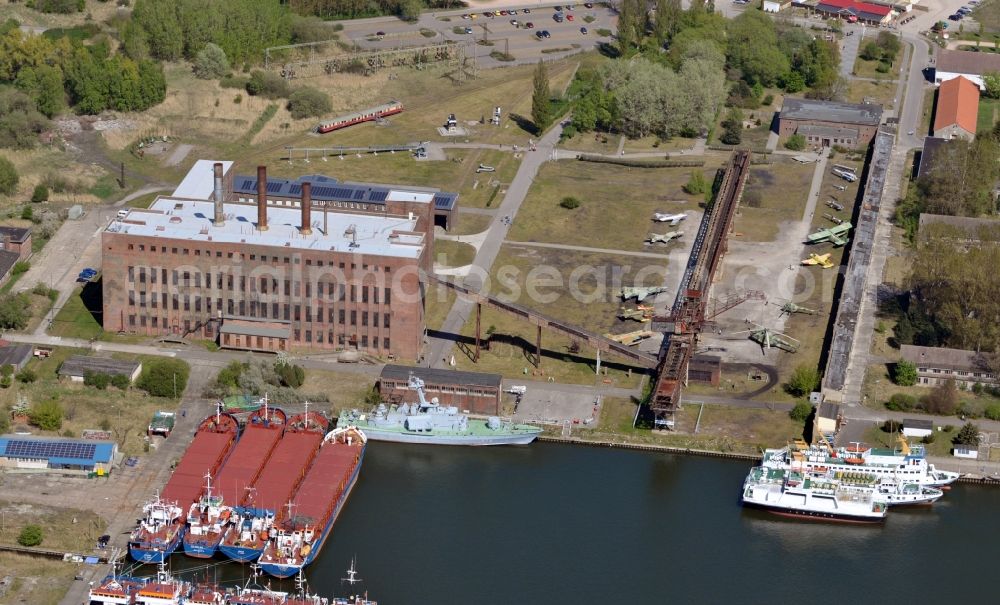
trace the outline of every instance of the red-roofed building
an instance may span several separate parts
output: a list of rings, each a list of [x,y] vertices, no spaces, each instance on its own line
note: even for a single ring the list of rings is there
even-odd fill
[[[885,24],[890,22],[892,17],[892,7],[863,2],[857,2],[853,0],[820,0],[815,9],[818,13],[844,18],[850,21],[859,21],[872,24]]]
[[[933,128],[934,136],[945,139],[958,137],[971,140],[975,137],[976,131],[980,91],[978,85],[965,77],[960,76],[943,82],[938,89],[938,98]]]

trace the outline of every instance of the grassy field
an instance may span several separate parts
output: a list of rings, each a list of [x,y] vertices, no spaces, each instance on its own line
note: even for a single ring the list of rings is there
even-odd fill
[[[306,379],[300,390],[304,392],[321,393],[327,394],[330,399],[330,410],[335,416],[342,409],[361,406],[366,394],[375,382],[369,377],[362,374],[322,370],[309,369],[306,373]]]
[[[42,529],[44,537],[40,547],[59,551],[86,551],[92,548],[99,537],[105,533],[106,522],[103,518],[91,511],[60,508],[0,501],[0,509],[3,513],[4,522],[0,529],[0,544],[17,545],[17,538],[23,528],[28,525],[37,525]]]
[[[33,605],[58,605],[74,580],[78,567],[74,564],[31,556],[18,555],[4,552],[0,554],[0,568],[5,576],[10,575],[14,581],[4,596],[0,598],[0,605],[19,605],[27,603]]]
[[[952,450],[954,446],[952,440],[957,435],[960,422],[952,425],[941,426],[939,430],[935,430],[933,440],[929,443],[925,443],[921,440],[929,456],[938,456],[942,457],[951,456]],[[871,446],[891,449],[898,448],[897,434],[889,433],[882,430],[880,426],[871,426],[864,431],[863,436],[864,442]]]
[[[881,61],[875,60],[866,60],[861,57],[859,52],[854,65],[852,72],[856,77],[882,79],[892,79],[897,77],[900,66],[900,62],[904,53],[901,49],[892,63],[890,70],[886,73],[881,73],[876,70]],[[874,41],[877,36],[871,35],[863,38],[859,44],[859,48],[863,47],[868,41]]]
[[[695,209],[704,196],[687,194],[681,189],[689,179],[692,170],[701,170],[710,181],[714,176],[714,168],[721,165],[722,159],[711,155],[705,168],[636,168],[576,161],[549,162],[543,165],[520,209],[508,236],[508,240],[558,243],[617,250],[663,252],[670,249],[670,245],[652,248],[643,242],[649,233],[661,233],[672,230],[650,220],[655,211],[672,213]],[[578,198],[580,207],[570,210],[560,207],[560,201],[567,196]],[[687,225],[688,232],[696,229],[696,225]]]
[[[1000,118],[1000,100],[981,97],[977,122],[977,132],[982,133],[987,133],[992,130],[993,126]]]
[[[851,80],[848,89],[846,96],[846,101],[854,103],[862,103],[867,98],[874,99],[875,102],[883,105],[886,110],[894,108],[894,97],[896,89],[896,83],[892,81],[878,82],[855,80]]]
[[[425,302],[425,325],[427,330],[435,330],[441,327],[456,298],[453,290],[440,285],[428,286]]]
[[[805,207],[814,168],[812,164],[801,164],[785,157],[776,157],[771,165],[760,165],[752,167],[738,215],[735,220],[733,229],[734,235],[753,241],[767,242],[774,241],[778,234],[779,224],[786,220],[799,220]],[[752,200],[756,197],[760,199],[759,205]]]
[[[449,232],[454,235],[468,235],[480,233],[487,229],[492,219],[490,216],[465,213],[461,213],[455,225]]]
[[[917,132],[917,134],[929,135],[931,132],[936,95],[936,88],[925,91],[923,101],[920,128]],[[980,99],[980,117],[982,114],[982,99]]]
[[[48,331],[49,335],[70,338],[88,339],[87,340],[99,338],[104,334],[101,324],[94,312],[100,313],[100,309],[96,307],[90,295],[92,288],[100,288],[99,283],[87,287],[88,298],[83,296],[84,288],[76,288],[56,315],[51,326]]]
[[[122,452],[128,455],[139,455],[144,451],[145,435],[149,420],[156,410],[170,411],[177,407],[177,401],[171,398],[151,397],[138,390],[121,391],[112,387],[102,390],[58,379],[56,372],[63,361],[72,355],[87,355],[88,351],[61,347],[54,349],[50,358],[31,360],[26,367],[34,371],[38,381],[30,383],[15,382],[16,387],[0,390],[0,410],[8,411],[22,394],[30,404],[53,400],[58,402],[63,410],[63,423],[58,431],[33,431],[39,434],[52,436],[57,434],[80,435],[84,429],[97,429],[107,426],[118,442]]]
[[[633,428],[632,424],[636,413],[636,402],[627,399],[604,398],[600,419],[595,429],[583,429],[573,432],[577,438],[606,441],[649,444],[750,454],[758,454],[761,448],[782,446],[794,437],[802,437],[803,424],[792,421],[786,412],[726,406],[705,405],[698,428],[698,434],[694,432],[701,405],[687,405],[677,413],[675,430],[668,432],[655,432],[642,428]]]
[[[434,262],[443,266],[450,267],[457,267],[471,264],[475,257],[476,251],[474,247],[468,244],[452,241],[436,239],[434,243]]]

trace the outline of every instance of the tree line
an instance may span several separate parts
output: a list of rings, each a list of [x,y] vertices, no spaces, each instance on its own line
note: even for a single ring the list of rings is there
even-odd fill
[[[63,37],[55,40],[11,29],[0,38],[0,84],[12,84],[14,89],[0,90],[0,145],[14,148],[31,147],[37,133],[46,125],[44,117],[52,117],[70,105],[80,113],[93,114],[108,109],[123,111],[141,111],[162,101],[166,91],[165,78],[160,65],[150,60],[137,60],[117,54],[112,55],[106,43],[87,45]]]
[[[293,13],[277,0],[216,0],[210,3],[199,0],[137,0],[130,21],[121,30],[122,43],[128,56],[138,60],[149,58],[171,61],[181,59],[193,60],[206,44],[213,43],[221,48],[230,62],[235,64],[259,61],[265,48],[292,42]]]

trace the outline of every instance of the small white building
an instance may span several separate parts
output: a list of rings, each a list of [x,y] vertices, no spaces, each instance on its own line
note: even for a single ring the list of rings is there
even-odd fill
[[[902,432],[905,436],[913,438],[923,438],[933,434],[933,424],[931,420],[917,419],[904,419]]]
[[[762,8],[764,12],[771,13],[777,13],[792,5],[791,0],[763,0]]]
[[[978,459],[979,451],[978,453],[978,448],[966,445],[956,445],[953,449],[953,456],[957,458],[971,459],[974,460]]]

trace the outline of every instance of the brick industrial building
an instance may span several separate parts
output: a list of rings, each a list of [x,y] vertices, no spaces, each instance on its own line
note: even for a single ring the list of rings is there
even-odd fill
[[[784,140],[794,134],[801,134],[811,147],[829,147],[835,145],[854,148],[866,146],[874,136],[881,121],[882,106],[874,104],[856,104],[793,98],[786,98],[779,114],[779,136]]]
[[[424,288],[422,272],[430,270],[436,193],[385,186],[385,198],[377,201],[353,200],[357,187],[346,188],[341,199],[331,190],[318,207],[312,200],[313,177],[293,183],[268,180],[265,167],[259,167],[256,179],[235,176],[232,163],[199,160],[171,196],[160,197],[147,209],[133,209],[111,221],[102,234],[104,329],[152,336],[166,334],[215,339],[225,348],[266,351],[301,349],[354,349],[384,357],[414,360],[420,355],[424,325]],[[247,179],[256,191],[255,200],[245,194]],[[285,191],[283,197],[272,198],[273,191]]]
[[[409,378],[411,374],[423,380],[425,384],[425,392],[428,399],[435,398],[443,405],[452,405],[475,414],[496,415],[501,414],[502,396],[502,376],[495,374],[403,366],[389,364],[384,367],[377,383],[377,387],[383,400],[392,403],[413,403],[417,400],[415,393],[408,389]]]

